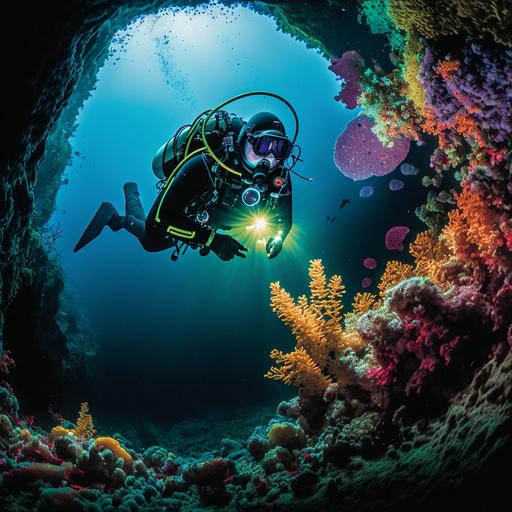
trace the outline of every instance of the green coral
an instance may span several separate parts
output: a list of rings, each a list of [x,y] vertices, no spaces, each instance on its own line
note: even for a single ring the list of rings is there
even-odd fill
[[[395,23],[388,14],[388,5],[387,0],[363,0],[358,16],[358,21],[361,23],[366,22],[370,29],[372,34],[382,34],[387,36],[391,47],[395,50],[403,48],[405,41],[404,37]]]

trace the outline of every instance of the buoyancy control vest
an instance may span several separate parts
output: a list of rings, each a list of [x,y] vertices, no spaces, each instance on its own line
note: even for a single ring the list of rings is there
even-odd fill
[[[182,126],[167,142],[160,147],[153,158],[152,167],[155,176],[161,180],[167,179],[179,163],[186,157],[185,150],[188,149],[187,155],[202,146],[201,131],[202,123],[196,121],[209,112],[203,112],[192,124]],[[223,110],[219,110],[208,121],[205,128],[205,134],[209,145],[218,158],[235,166],[239,165],[238,160],[239,156],[236,144],[240,132],[245,123],[242,118]]]

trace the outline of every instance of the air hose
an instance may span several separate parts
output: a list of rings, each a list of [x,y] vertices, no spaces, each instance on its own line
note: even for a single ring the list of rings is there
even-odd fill
[[[276,98],[287,106],[292,113],[295,121],[295,133],[292,141],[292,145],[294,144],[297,138],[299,130],[299,122],[297,114],[292,105],[284,98],[276,93],[261,91],[253,91],[238,95],[227,100],[211,110],[201,113],[194,121],[188,135],[184,154],[187,156],[191,141],[195,132],[196,127],[200,123],[203,116],[207,114],[202,122],[201,135],[204,147],[217,164],[224,169],[236,175],[241,176],[240,172],[233,169],[228,166],[217,157],[211,148],[206,138],[206,127],[208,122],[214,114],[226,106],[240,99],[251,96],[266,96]]]

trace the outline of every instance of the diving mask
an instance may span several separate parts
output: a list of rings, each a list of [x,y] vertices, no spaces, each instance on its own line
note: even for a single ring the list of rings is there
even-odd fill
[[[255,135],[249,135],[248,140],[252,145],[253,150],[256,155],[260,157],[267,157],[272,154],[276,158],[279,160],[285,160],[290,156],[293,146],[291,142],[287,137],[263,132],[263,133]]]

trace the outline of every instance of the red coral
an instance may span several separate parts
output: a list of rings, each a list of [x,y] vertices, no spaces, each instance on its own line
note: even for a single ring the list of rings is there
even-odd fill
[[[459,288],[456,294],[441,293],[428,279],[414,278],[401,283],[387,295],[384,310],[387,310],[384,316],[369,317],[369,325],[365,326],[363,334],[373,345],[374,355],[380,366],[368,370],[366,377],[372,380],[378,385],[392,385],[409,395],[411,391],[420,393],[429,376],[439,373],[440,369],[452,364],[457,353],[457,365],[466,358],[480,358],[483,352],[487,353],[490,349],[480,340],[480,345],[469,345],[468,341],[475,337],[481,331],[483,340],[490,337],[491,329],[486,317],[486,302],[481,293],[469,286]]]

